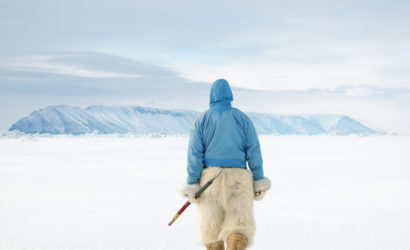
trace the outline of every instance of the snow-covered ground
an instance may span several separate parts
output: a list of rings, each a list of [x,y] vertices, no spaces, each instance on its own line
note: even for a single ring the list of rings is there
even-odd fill
[[[185,180],[187,137],[152,138],[148,137],[34,137],[15,138],[0,137],[0,249],[92,249],[162,249],[166,250],[203,249],[197,242],[195,205],[191,207],[169,228],[167,224],[185,200],[180,197],[179,191]],[[263,201],[254,203],[257,226],[255,244],[251,249],[267,250],[271,249],[336,250],[387,250],[410,250],[410,136],[260,136],[266,175],[272,179],[273,186]]]

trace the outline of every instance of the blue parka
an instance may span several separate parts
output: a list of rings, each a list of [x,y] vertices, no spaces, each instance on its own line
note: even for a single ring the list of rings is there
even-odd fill
[[[263,179],[264,175],[263,171],[261,151],[256,131],[250,118],[240,110],[231,107],[231,103],[233,99],[232,92],[228,82],[222,78],[213,83],[210,93],[210,108],[201,115],[196,121],[193,130],[191,130],[188,149],[188,164],[187,169],[188,175],[187,184],[193,184],[198,183],[203,168],[215,166],[222,167],[230,167],[247,168],[246,163],[247,162],[255,180]]]

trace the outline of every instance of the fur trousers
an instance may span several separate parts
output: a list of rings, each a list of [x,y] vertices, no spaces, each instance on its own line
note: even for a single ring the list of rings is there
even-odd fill
[[[223,172],[205,192],[201,196],[198,205],[199,226],[200,232],[201,243],[205,245],[217,241],[227,241],[228,237],[233,233],[240,233],[246,236],[248,240],[248,246],[252,244],[255,230],[255,225],[253,207],[254,194],[253,187],[253,176],[250,170],[238,168],[224,168]],[[210,179],[218,173],[221,167],[209,167],[202,170],[200,181],[201,187]]]

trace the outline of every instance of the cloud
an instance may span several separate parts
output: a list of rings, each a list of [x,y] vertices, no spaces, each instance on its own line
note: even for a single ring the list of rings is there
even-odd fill
[[[194,81],[210,81],[219,76],[231,77],[241,87],[265,89],[284,89],[333,88],[342,84],[374,85],[381,87],[408,87],[410,75],[406,70],[394,70],[409,64],[410,50],[409,16],[410,4],[403,1],[392,2],[363,0],[359,1],[293,1],[289,2],[269,1],[209,1],[205,2],[177,0],[172,2],[164,0],[142,1],[122,0],[118,2],[106,1],[36,1],[23,0],[2,2],[0,10],[0,32],[2,36],[0,43],[0,55],[13,58],[53,53],[59,54],[75,50],[104,52],[171,68]],[[51,65],[34,65],[49,70],[82,76],[93,75],[104,77],[129,77],[126,72],[119,75],[120,68],[99,70],[81,67],[76,61],[76,69],[67,61],[62,65],[54,59]]]
[[[301,55],[299,60],[296,59],[290,60],[288,56],[286,59],[276,58],[271,61],[260,64],[234,63],[226,65],[209,65],[201,63],[197,64],[193,63],[184,63],[171,65],[174,69],[180,71],[184,77],[197,81],[210,81],[216,77],[226,77],[230,79],[234,85],[245,88],[272,90],[283,90],[287,89],[300,90],[315,88],[335,89],[341,85],[364,85],[373,86],[381,88],[410,88],[410,72],[402,72],[402,74],[385,74],[383,70],[399,63],[389,59],[389,60],[376,57],[368,57],[359,55],[354,59],[348,59],[332,63],[325,59],[318,63],[318,58],[310,63]],[[320,48],[315,52],[320,53]],[[326,50],[325,45],[322,50]]]
[[[15,58],[6,60],[0,65],[10,69],[10,70],[30,72],[40,72],[52,74],[58,74],[90,78],[133,78],[140,77],[140,75],[134,74],[129,74],[114,72],[100,71],[92,70],[76,65],[66,63],[62,63],[56,62],[55,57],[49,56],[27,56],[23,57]]]
[[[0,62],[0,89],[17,93],[29,93],[33,92],[40,93],[78,95],[82,93],[88,94],[93,91],[98,94],[116,96],[117,93],[122,96],[133,91],[140,93],[145,93],[147,84],[153,87],[158,87],[158,92],[167,91],[173,88],[173,83],[183,83],[188,81],[178,76],[178,73],[163,67],[137,61],[127,58],[104,53],[74,51],[60,54],[50,54],[20,57],[14,58],[3,58]]]

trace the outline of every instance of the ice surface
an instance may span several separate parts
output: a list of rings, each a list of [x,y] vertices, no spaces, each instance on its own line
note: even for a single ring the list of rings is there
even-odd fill
[[[195,204],[191,207],[170,227],[166,225],[185,201],[178,193],[186,178],[185,168],[188,137],[173,137],[159,138],[124,136],[120,138],[112,136],[60,136],[46,137],[21,135],[15,138],[0,137],[0,249],[59,249],[64,250],[73,249],[100,250],[137,249],[141,250],[162,249],[167,250],[204,249],[198,242]],[[254,203],[257,226],[255,245],[249,249],[357,250],[369,249],[376,250],[408,250],[410,246],[410,137],[402,136],[280,136],[266,135],[260,137],[266,175],[272,179],[272,188],[263,201]]]
[[[37,133],[42,134],[46,133],[51,134],[73,134],[75,135],[89,133],[110,134],[116,133],[123,134],[131,133],[136,134],[187,134],[192,127],[195,119],[199,116],[199,112],[187,110],[167,110],[150,108],[135,106],[91,106],[85,109],[66,105],[60,105],[58,106],[49,106],[43,109],[37,110],[28,116],[21,119],[11,126],[10,131],[17,130],[26,133],[32,134]],[[338,115],[286,116],[258,113],[248,113],[255,125],[257,131],[261,134],[326,134],[326,133],[347,135],[352,134],[376,134],[377,132],[346,116]]]

